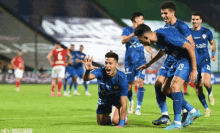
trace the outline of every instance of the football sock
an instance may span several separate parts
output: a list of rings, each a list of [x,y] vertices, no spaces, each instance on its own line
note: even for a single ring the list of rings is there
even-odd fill
[[[167,114],[168,116],[168,111],[166,103],[166,96],[162,93],[161,88],[162,87],[155,87],[155,90],[157,103],[161,111],[161,112],[163,115]]]
[[[172,92],[173,103],[174,115],[174,121],[177,123],[181,122],[181,111],[182,99],[181,92],[173,92],[175,93]]]
[[[182,99],[182,110],[186,109],[189,113],[194,107],[191,105],[185,100],[182,92],[180,92]]]
[[[62,81],[58,81],[58,92],[60,92],[62,85]]]
[[[194,83],[191,83],[190,81],[189,85],[195,89],[195,87]]]
[[[69,92],[71,92],[72,87],[73,83],[74,82],[71,82],[69,88]]]
[[[211,87],[206,91],[208,91],[208,95],[211,95],[212,93],[212,87]]]
[[[67,84],[65,82],[64,84],[64,92],[66,92],[66,88]]]
[[[146,90],[142,87],[140,87],[138,88],[137,99],[137,109],[141,109],[139,108],[141,107],[144,96],[144,91]]]
[[[85,91],[88,92],[88,84],[85,82],[83,83],[85,87]]]
[[[16,89],[20,87],[20,81],[18,79],[16,82]]]
[[[208,109],[208,106],[206,102],[205,95],[203,94],[200,96],[199,94],[198,97],[199,99],[205,109]]]
[[[51,92],[55,92],[55,85],[52,85],[51,88]]]
[[[77,91],[77,83],[74,83],[74,91]]]
[[[184,90],[183,88],[183,93],[187,93],[187,85],[185,83],[183,86]]]
[[[132,89],[131,91],[128,91],[128,98],[130,102],[133,101],[132,93]]]

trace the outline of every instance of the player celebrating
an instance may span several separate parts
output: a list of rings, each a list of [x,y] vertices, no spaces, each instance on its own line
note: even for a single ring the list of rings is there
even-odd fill
[[[55,45],[55,49],[54,49],[48,53],[50,54],[47,55],[47,59],[49,63],[50,63],[53,68],[52,69],[52,76],[51,91],[51,95],[49,96],[53,97],[55,94],[56,81],[58,80],[58,90],[56,95],[58,96],[56,97],[61,97],[62,95],[60,91],[61,91],[62,84],[62,80],[65,76],[65,66],[70,62],[72,57],[71,56],[70,52],[66,49],[62,48],[60,43],[56,43]],[[66,64],[65,60],[66,62],[66,54],[69,58],[69,60]],[[53,57],[53,62],[51,61],[51,57]]]
[[[191,124],[197,118],[201,116],[201,112],[197,110],[192,106],[186,102],[181,91],[181,87],[184,83],[189,81],[194,82],[196,81],[197,73],[196,59],[194,47],[186,40],[184,36],[179,33],[176,29],[172,28],[163,28],[159,29],[154,32],[151,31],[150,27],[144,24],[140,24],[135,30],[135,34],[138,38],[140,42],[146,45],[149,45],[155,42],[160,49],[158,54],[149,63],[142,66],[137,69],[144,69],[148,67],[157,60],[163,56],[164,52],[169,55],[173,55],[177,59],[174,63],[170,68],[162,88],[164,93],[173,100],[174,116],[174,122],[169,126],[165,128],[165,130],[182,129],[181,118],[181,107],[184,107],[189,113],[185,122],[182,126],[187,126]]]
[[[161,111],[162,115],[161,117],[156,120],[154,120],[151,122],[155,125],[166,124],[166,125],[170,124],[171,121],[168,115],[168,111],[166,103],[166,96],[162,93],[161,88],[164,82],[166,77],[167,77],[167,73],[169,69],[176,60],[176,59],[174,56],[170,55],[168,55],[162,66],[158,72],[158,75],[155,84],[156,99],[159,107]],[[192,38],[191,32],[187,24],[181,20],[176,18],[175,15],[176,10],[176,6],[173,2],[169,1],[165,1],[167,2],[163,2],[160,6],[161,12],[161,16],[166,24],[165,27],[171,27],[177,30],[188,40],[189,40],[192,45],[193,46],[194,46],[194,42]],[[187,112],[184,116],[182,121],[185,121],[185,119],[187,115]]]
[[[209,29],[202,27],[201,28],[202,19],[201,14],[198,12],[193,12],[192,15],[191,22],[193,26],[192,30],[191,28],[192,35],[194,39],[196,45],[196,49],[198,53],[198,58],[202,60],[203,61],[199,64],[198,65],[198,75],[200,80],[199,81],[196,85],[196,87],[198,90],[198,97],[200,101],[204,107],[206,111],[205,114],[205,116],[210,116],[211,110],[209,109],[205,99],[205,96],[203,92],[203,85],[204,85],[208,92],[208,96],[210,104],[213,105],[214,105],[214,98],[212,92],[211,77],[211,73],[210,58],[208,50],[208,41],[211,45],[212,55],[212,60],[215,61],[216,61],[215,51],[216,51],[215,41],[213,40],[213,36],[211,31]]]
[[[127,103],[128,83],[125,74],[117,69],[118,63],[118,56],[116,53],[112,52],[108,52],[105,56],[105,66],[97,69],[97,67],[92,66],[92,62],[93,58],[88,57],[88,61],[86,58],[82,61],[85,67],[86,71],[83,77],[84,81],[88,81],[97,78],[99,87],[98,91],[99,97],[97,111],[96,110],[97,116],[97,121],[99,125],[109,125],[111,124],[111,120],[112,119],[112,123],[118,127],[123,127],[125,123],[126,113],[127,107]],[[113,114],[111,119],[110,119],[109,114],[110,114],[112,110],[112,106],[115,106],[114,112],[112,112]]]
[[[22,52],[20,49],[18,52],[18,55],[13,58],[11,62],[12,66],[14,66],[14,73],[16,78],[15,89],[17,91],[19,91],[19,89],[21,82],[21,78],[23,77],[24,69],[24,60],[22,56]]]
[[[79,51],[76,51],[75,56],[75,63],[74,67],[77,77],[82,78],[83,76],[84,70],[83,65],[81,61],[82,60],[86,57],[86,54],[83,53],[83,49],[84,49],[83,45],[80,45],[80,47]],[[88,85],[85,81],[83,82],[85,89],[85,95],[90,96],[92,95],[88,92]],[[80,95],[81,94],[77,92],[77,82],[75,82],[74,85],[74,93],[72,94],[76,95]]]
[[[72,57],[71,62],[70,61],[66,68],[65,72],[64,87],[64,96],[70,96],[71,92],[71,89],[74,82],[75,84],[76,80],[76,74],[74,68],[75,54],[74,49],[75,51],[75,46],[72,44],[69,51],[70,51],[70,53]],[[70,78],[72,78],[72,80],[69,87],[69,91],[67,94],[66,91],[67,80]]]
[[[139,12],[135,12],[134,14],[133,12],[131,19],[132,23],[132,27],[125,27],[123,28],[122,37],[122,44],[126,44],[125,63],[125,69],[127,77],[127,79],[129,83],[129,90],[128,94],[129,102],[129,108],[128,113],[131,114],[133,113],[134,101],[133,103],[132,92],[132,84],[134,81],[135,76],[137,76],[138,80],[138,86],[139,84],[137,95],[137,107],[135,113],[137,115],[141,115],[141,111],[140,110],[142,103],[144,95],[144,90],[145,92],[144,86],[143,88],[145,75],[145,70],[141,71],[136,71],[136,68],[146,63],[146,60],[144,54],[144,48],[143,44],[141,44],[135,36],[134,34],[134,30],[139,24],[143,24],[144,23],[144,19],[143,14]],[[150,53],[151,53],[151,56],[154,57],[154,54],[150,47],[146,46],[146,50]]]

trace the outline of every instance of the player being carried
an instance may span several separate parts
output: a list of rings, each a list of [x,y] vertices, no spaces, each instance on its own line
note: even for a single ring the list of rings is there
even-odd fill
[[[70,53],[67,49],[62,48],[61,44],[60,43],[56,43],[55,45],[55,49],[52,50],[48,53],[47,58],[48,62],[51,64],[52,68],[52,76],[51,91],[51,95],[49,96],[53,97],[55,94],[56,81],[57,83],[58,81],[57,86],[58,86],[57,97],[61,97],[62,95],[60,91],[61,91],[62,84],[62,80],[65,76],[65,69],[66,65],[70,62],[72,57]],[[69,58],[69,60],[67,63],[66,60],[66,54]],[[51,57],[53,57],[53,62],[51,61]]]
[[[212,60],[216,62],[216,58],[215,54],[216,48],[215,41],[213,40],[213,36],[211,30],[203,27],[201,27],[202,19],[202,17],[200,13],[198,12],[194,12],[192,13],[191,22],[194,28],[191,28],[192,35],[195,43],[196,45],[196,49],[198,53],[198,59],[202,60],[201,61],[199,65],[198,63],[198,75],[199,81],[200,82],[196,83],[196,87],[198,90],[198,97],[200,101],[204,107],[206,111],[205,114],[205,116],[210,116],[211,110],[209,109],[205,99],[205,96],[203,92],[203,84],[207,90],[208,94],[208,98],[211,105],[214,105],[214,98],[212,94],[212,86],[210,82],[211,82],[211,73],[210,56],[208,50],[208,41],[211,45],[212,55]]]
[[[168,73],[162,88],[164,93],[173,100],[174,118],[174,122],[169,126],[165,128],[165,130],[182,129],[182,126],[187,126],[193,123],[195,119],[201,116],[201,111],[197,110],[192,106],[185,100],[181,91],[181,87],[184,83],[190,81],[195,83],[197,76],[196,56],[194,48],[183,35],[173,28],[161,28],[152,33],[150,27],[144,24],[140,24],[135,30],[135,35],[138,37],[139,41],[145,45],[151,45],[152,43],[156,43],[160,50],[156,56],[149,63],[142,66],[138,68],[138,70],[145,69],[148,67],[164,55],[165,53],[173,56],[177,59],[168,71]],[[181,125],[181,107],[184,107],[189,113],[185,122]]]
[[[125,74],[117,69],[118,63],[118,56],[116,53],[112,52],[108,52],[105,56],[105,66],[99,68],[92,66],[92,63],[93,57],[88,57],[88,59],[85,58],[82,62],[84,64],[86,71],[83,77],[84,81],[88,81],[97,78],[98,82],[98,93],[99,97],[97,110],[96,111],[97,115],[97,119],[98,125],[111,125],[111,122],[116,126],[120,128],[124,126],[124,124],[128,121],[126,118],[127,103],[128,83]],[[113,113],[112,110],[112,105],[114,109]],[[112,117],[108,116],[112,113]]]
[[[22,52],[20,49],[18,52],[18,55],[13,58],[11,62],[11,63],[14,68],[14,73],[16,78],[15,89],[17,91],[19,91],[20,86],[22,77],[23,77],[24,69],[24,60],[22,56]]]
[[[128,113],[131,114],[133,113],[134,104],[132,96],[132,85],[135,79],[135,76],[137,76],[138,85],[137,100],[137,105],[135,113],[137,115],[141,115],[141,111],[140,110],[141,108],[144,95],[145,88],[143,87],[144,83],[145,74],[145,70],[139,71],[141,70],[138,71],[135,69],[142,65],[146,63],[145,55],[144,52],[144,48],[143,43],[142,45],[134,34],[134,30],[139,24],[143,24],[144,22],[144,17],[142,13],[138,12],[134,12],[131,17],[132,25],[131,27],[125,27],[123,28],[122,37],[122,44],[125,44],[126,48],[125,59],[125,70],[127,78],[129,85],[128,100],[129,98],[129,108]],[[152,58],[155,56],[153,52],[149,46],[146,46],[145,49],[150,53]]]

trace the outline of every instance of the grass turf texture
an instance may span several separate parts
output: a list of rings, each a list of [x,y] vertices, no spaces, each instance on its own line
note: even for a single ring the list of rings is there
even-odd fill
[[[161,114],[156,102],[154,89],[153,85],[145,85],[146,90],[141,112],[142,110],[142,116],[136,116],[135,114],[129,115],[129,125],[122,129],[117,129],[112,126],[98,126],[96,120],[96,110],[98,97],[97,90],[97,85],[89,85],[89,91],[92,95],[91,97],[85,96],[84,86],[80,85],[78,86],[78,90],[81,94],[81,96],[64,97],[50,97],[50,85],[21,85],[19,93],[14,90],[14,85],[0,85],[0,130],[7,128],[10,132],[15,128],[32,128],[34,133],[59,133],[88,132],[127,132],[125,133],[144,132],[154,133],[163,132],[180,132],[180,130],[168,131],[163,131],[164,126],[155,126],[151,124],[151,121],[157,119]],[[203,117],[205,111],[198,99],[193,88],[188,87],[189,96],[185,96],[185,99],[191,104],[202,112],[202,116],[198,119],[190,126],[182,129],[181,132],[220,132],[220,108],[219,104],[220,98],[220,92],[219,85],[213,85],[213,92],[215,99],[215,105],[212,106],[208,104],[212,111],[211,113],[211,117]],[[167,100],[168,107],[171,120],[173,120],[173,111],[172,102],[168,97]],[[136,104],[136,95],[132,96]],[[206,91],[204,87],[204,91],[206,95]]]

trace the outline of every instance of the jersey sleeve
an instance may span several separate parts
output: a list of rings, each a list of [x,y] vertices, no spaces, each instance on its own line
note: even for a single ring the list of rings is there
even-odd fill
[[[128,82],[126,77],[124,73],[123,74],[120,78],[121,78],[120,81],[120,83],[119,84],[121,89],[120,96],[127,96],[128,92]]]
[[[102,70],[103,69],[99,68],[97,69],[96,69],[90,72],[90,73],[95,75],[95,78],[100,79],[101,79],[102,75]]]
[[[124,27],[122,33],[121,37],[122,36],[124,35],[128,36],[130,35],[130,34],[127,27]]]
[[[213,39],[213,35],[211,31],[212,30],[208,30],[208,41],[212,41]]]
[[[171,44],[175,46],[180,47],[182,48],[184,44],[187,40],[184,38],[179,35],[181,34],[177,35],[179,34],[173,34],[175,35],[171,35],[167,36],[166,42],[167,41]]]
[[[185,37],[187,38],[190,34],[191,36],[191,32],[189,26],[185,23],[183,23],[179,28],[179,32]]]

